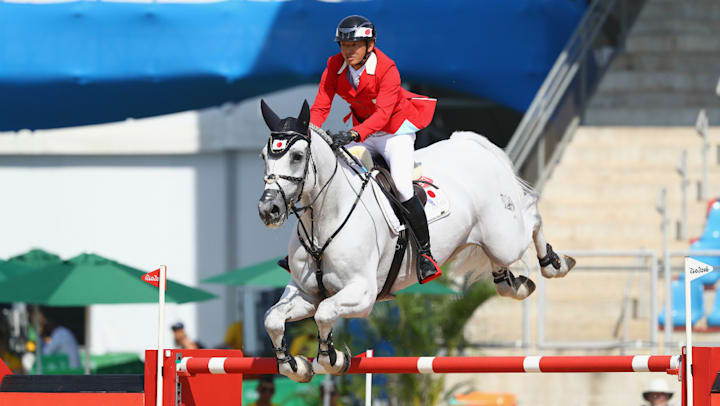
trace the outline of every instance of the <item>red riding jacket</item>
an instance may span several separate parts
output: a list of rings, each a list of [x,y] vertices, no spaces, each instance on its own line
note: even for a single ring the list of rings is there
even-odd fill
[[[367,60],[356,91],[347,78],[347,64],[340,53],[330,57],[320,83],[317,95],[311,109],[311,123],[321,128],[329,113],[334,95],[337,94],[350,104],[354,127],[363,141],[371,134],[379,131],[394,134],[407,119],[419,130],[425,127],[431,122],[437,100],[407,91],[401,87],[400,75],[393,60],[376,48]]]

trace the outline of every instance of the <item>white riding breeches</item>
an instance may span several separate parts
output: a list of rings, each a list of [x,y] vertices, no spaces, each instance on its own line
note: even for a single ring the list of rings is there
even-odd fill
[[[412,184],[413,178],[414,162],[414,144],[416,136],[414,131],[406,132],[402,130],[409,130],[404,124],[396,134],[378,133],[372,134],[362,143],[353,143],[349,146],[357,145],[361,145],[368,149],[371,153],[376,153],[382,156],[388,164],[390,168],[391,176],[395,184],[401,199],[404,202],[412,198],[414,193]]]

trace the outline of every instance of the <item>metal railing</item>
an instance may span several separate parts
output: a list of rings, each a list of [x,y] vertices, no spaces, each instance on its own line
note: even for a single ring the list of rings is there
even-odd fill
[[[565,47],[560,54],[506,147],[506,151],[523,178],[532,183],[539,190],[558,160],[571,135],[581,120],[588,103],[598,84],[615,56],[622,48],[629,30],[646,0],[594,0],[588,7],[584,16]],[[602,44],[601,31],[610,39]]]
[[[633,279],[629,279],[624,289],[623,295],[618,297],[621,312],[615,327],[617,339],[576,340],[570,339],[559,341],[546,340],[546,329],[548,304],[546,281],[541,275],[537,266],[534,279],[537,285],[537,322],[536,341],[531,340],[530,315],[530,299],[524,300],[522,306],[522,337],[514,340],[469,343],[469,347],[484,348],[523,348],[529,351],[549,349],[619,350],[622,354],[628,348],[641,348],[658,350],[662,345],[665,353],[671,353],[683,344],[681,339],[673,339],[674,326],[672,320],[673,301],[672,292],[673,271],[682,272],[683,267],[671,267],[671,259],[688,256],[713,256],[720,257],[720,250],[668,250],[658,253],[652,250],[625,250],[621,251],[605,250],[571,250],[563,253],[579,259],[578,264],[585,262],[579,258],[613,258],[638,259],[634,264],[620,265],[593,265],[587,266],[579,265],[571,272],[641,272],[649,274],[647,292],[648,325],[647,336],[639,339],[629,339],[630,291]],[[663,307],[665,315],[662,330],[664,337],[660,339],[660,308],[658,296],[661,292],[658,286],[662,266],[665,302]],[[704,341],[700,340],[699,344],[710,345],[720,345],[713,341]]]
[[[648,250],[626,251],[608,251],[575,250],[565,252],[566,254],[576,258],[634,258],[639,260],[640,265],[614,265],[587,267],[579,266],[571,272],[584,271],[646,271],[650,272],[648,289],[649,295],[649,330],[648,339],[643,341],[630,341],[627,337],[627,331],[630,283],[626,284],[622,300],[620,327],[622,331],[622,336],[619,340],[589,341],[574,341],[570,340],[562,341],[548,341],[545,334],[546,312],[547,302],[545,280],[538,274],[537,286],[538,304],[537,315],[538,319],[537,334],[537,349],[620,349],[622,353],[625,348],[634,347],[652,348],[656,346],[658,333],[658,303],[657,296],[658,290],[657,286],[658,276],[658,255],[653,251]]]

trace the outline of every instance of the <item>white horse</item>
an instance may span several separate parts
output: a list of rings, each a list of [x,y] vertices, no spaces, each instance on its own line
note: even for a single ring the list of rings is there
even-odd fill
[[[319,351],[317,362],[329,373],[343,374],[349,366],[349,354],[335,350],[332,340],[332,328],[338,318],[368,317],[388,274],[398,238],[388,226],[375,195],[366,184],[366,176],[330,147],[327,135],[318,129],[309,130],[309,109],[306,101],[299,116],[281,119],[262,101],[263,116],[272,134],[261,155],[265,161],[265,189],[259,203],[259,214],[265,225],[273,228],[282,225],[292,212],[301,213],[298,224],[289,242],[289,262],[292,278],[281,298],[265,315],[265,326],[274,347],[280,373],[296,381],[307,382],[313,377],[313,367],[304,356],[290,356],[284,339],[285,322],[314,317],[318,327]],[[514,277],[507,268],[522,257],[532,241],[540,259],[542,275],[547,278],[562,277],[576,264],[572,258],[554,253],[544,237],[535,193],[515,175],[512,165],[504,152],[481,135],[471,132],[456,132],[448,139],[415,152],[416,160],[421,162],[423,173],[434,180],[434,184],[447,193],[452,204],[452,211],[448,216],[430,224],[432,251],[439,264],[445,263],[467,247],[479,247],[461,255],[468,266],[457,267],[476,270],[482,264],[490,265],[499,295],[522,299],[534,291],[533,282],[522,276]],[[392,288],[393,292],[417,283],[414,253],[408,250]]]

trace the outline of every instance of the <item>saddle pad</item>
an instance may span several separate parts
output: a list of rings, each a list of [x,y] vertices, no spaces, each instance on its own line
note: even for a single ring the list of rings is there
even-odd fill
[[[443,218],[450,214],[450,201],[448,196],[442,188],[436,188],[426,183],[420,183],[426,193],[427,197],[427,202],[424,206],[429,225],[430,224]],[[397,236],[406,226],[401,224],[394,212],[387,198],[376,182],[371,182],[373,191],[385,219],[392,232]],[[433,180],[422,175],[418,180],[428,182],[434,184]],[[377,171],[372,172],[373,177],[376,175]]]

